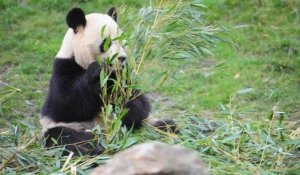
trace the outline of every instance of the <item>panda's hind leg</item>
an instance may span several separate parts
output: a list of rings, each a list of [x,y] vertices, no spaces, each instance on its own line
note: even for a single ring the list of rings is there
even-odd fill
[[[93,133],[82,130],[82,131],[75,130],[67,127],[57,127],[49,129],[44,133],[45,143],[45,147],[50,148],[56,146],[65,146],[65,151],[63,152],[63,156],[68,155],[71,151],[74,152],[74,156],[87,155],[85,154],[92,155],[97,155],[101,154],[104,150],[104,149],[97,141]]]
[[[126,103],[125,108],[128,110],[122,121],[123,124],[128,128],[134,127],[136,129],[140,128],[142,126],[143,120],[147,118],[149,116],[151,109],[150,105],[145,95],[139,95]]]
[[[156,119],[152,117],[149,117],[145,119],[145,122],[149,125],[163,131],[172,133],[179,134],[179,131],[177,125],[173,120],[169,119]]]
[[[144,122],[158,129],[168,132],[177,133],[175,134],[179,133],[177,126],[174,121],[169,119],[161,120],[155,119],[151,117],[149,117],[151,110],[150,104],[147,99],[145,95],[142,94],[129,101],[125,106],[128,110],[127,114],[124,117],[122,123],[128,128],[134,127],[136,129],[141,127],[143,123]]]

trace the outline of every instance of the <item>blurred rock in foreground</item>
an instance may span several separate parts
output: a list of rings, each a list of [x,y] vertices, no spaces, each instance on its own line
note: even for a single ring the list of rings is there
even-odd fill
[[[97,167],[96,169],[92,171],[91,175],[208,175],[208,172],[203,163],[199,159],[197,153],[177,146],[172,146],[162,143],[154,142],[156,143],[147,143],[134,146],[126,150],[115,155],[106,165]]]

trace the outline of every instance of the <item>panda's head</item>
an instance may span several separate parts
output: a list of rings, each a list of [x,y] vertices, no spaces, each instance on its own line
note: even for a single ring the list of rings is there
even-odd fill
[[[117,13],[115,8],[110,9],[107,14],[94,13],[86,15],[84,13],[80,8],[72,8],[68,13],[66,17],[66,21],[69,28],[64,38],[64,40],[60,50],[57,55],[57,57],[62,58],[70,58],[74,56],[77,63],[81,66],[86,69],[92,62],[96,61],[97,57],[103,60],[106,59],[117,58],[114,60],[124,61],[127,55],[123,47],[123,43],[118,38],[121,34],[117,24]]]

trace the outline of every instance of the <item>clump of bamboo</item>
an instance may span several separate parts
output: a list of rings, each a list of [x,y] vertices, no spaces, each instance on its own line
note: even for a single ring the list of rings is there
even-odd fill
[[[100,79],[102,91],[101,98],[104,105],[101,109],[102,113],[99,120],[103,127],[103,132],[105,136],[105,144],[111,144],[121,140],[126,136],[126,131],[121,133],[122,127],[121,122],[122,118],[126,113],[126,109],[123,108],[124,104],[129,100],[136,97],[140,93],[133,93],[137,90],[151,90],[144,87],[159,87],[165,80],[169,78],[172,71],[167,69],[157,73],[150,78],[144,76],[148,70],[145,64],[149,66],[156,64],[167,64],[168,60],[177,59],[201,59],[204,54],[212,54],[209,49],[214,46],[216,42],[222,40],[215,34],[225,30],[211,26],[205,26],[202,17],[204,6],[198,2],[182,1],[175,2],[159,0],[161,1],[155,1],[148,7],[141,8],[136,16],[132,14],[137,12],[133,12],[127,9],[121,9],[121,18],[126,17],[120,20],[126,25],[125,30],[132,30],[130,36],[125,34],[117,38],[120,42],[127,41],[128,55],[125,67],[120,64],[112,64],[115,58],[108,58],[105,64],[104,68],[100,74]],[[127,16],[134,16],[136,19],[128,19]]]

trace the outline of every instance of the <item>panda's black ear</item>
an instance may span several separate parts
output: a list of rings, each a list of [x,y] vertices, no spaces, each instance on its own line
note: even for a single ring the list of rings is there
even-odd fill
[[[107,13],[110,17],[111,16],[117,23],[117,11],[115,7],[112,7],[112,9],[111,7]]]
[[[78,26],[83,26],[84,28],[86,24],[86,20],[85,15],[82,9],[78,8],[74,8],[70,10],[67,15],[66,18],[67,25],[74,30],[74,31],[76,34],[76,30]]]

